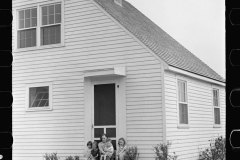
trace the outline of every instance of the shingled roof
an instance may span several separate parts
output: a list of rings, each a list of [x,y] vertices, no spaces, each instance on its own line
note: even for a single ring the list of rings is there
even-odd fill
[[[123,0],[122,1],[122,7],[118,5],[112,0],[93,0],[96,2],[107,12],[113,17],[128,30],[136,37],[170,66],[171,66],[212,79],[222,82],[225,82],[225,80],[207,65],[198,58],[179,43],[168,34],[159,27],[133,6],[129,3]]]

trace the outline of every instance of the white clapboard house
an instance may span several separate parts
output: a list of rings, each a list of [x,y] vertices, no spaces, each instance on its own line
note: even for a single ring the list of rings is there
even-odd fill
[[[120,137],[124,137],[129,145],[137,145],[140,155],[139,160],[153,160],[155,156],[151,146],[168,141],[172,141],[171,153],[175,151],[179,160],[197,160],[199,149],[210,146],[208,140],[219,135],[225,136],[225,80],[135,8],[124,0],[12,0],[13,10],[13,57],[14,55],[12,85],[13,97],[12,128],[14,141],[13,146],[13,160],[42,160],[44,154],[56,152],[64,160],[66,156],[75,155],[82,156],[88,141],[98,140],[101,133],[106,133],[113,141],[114,146]]]

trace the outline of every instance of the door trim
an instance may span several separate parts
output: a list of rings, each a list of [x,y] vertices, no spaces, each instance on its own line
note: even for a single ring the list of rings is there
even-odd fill
[[[92,103],[93,105],[92,98],[92,91],[93,85],[91,84],[102,81],[105,83],[108,81],[116,81],[119,86],[119,88],[117,88],[118,96],[116,106],[116,112],[118,108],[118,110],[117,115],[118,119],[116,119],[117,131],[116,129],[117,138],[121,138],[122,137],[127,140],[126,133],[126,83],[125,85],[126,78],[123,76],[105,76],[101,77],[84,77],[84,142],[83,146],[85,146],[86,145],[88,141],[92,140],[92,117],[91,119],[92,113]],[[86,151],[86,147],[84,147],[85,149]]]

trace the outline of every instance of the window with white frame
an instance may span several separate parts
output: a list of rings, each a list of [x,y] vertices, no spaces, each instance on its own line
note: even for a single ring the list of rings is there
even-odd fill
[[[51,5],[41,6],[41,45],[47,45],[52,44],[61,43],[61,4],[55,4]]]
[[[23,48],[36,46],[36,39],[37,21],[37,8],[35,7],[36,8],[31,8],[23,10],[18,11],[18,29],[17,34],[18,44],[18,48]]]
[[[50,83],[45,83],[43,84],[38,84],[28,85],[26,88],[27,98],[26,96],[27,106],[27,110],[52,109],[51,103],[52,99],[51,97],[52,89],[52,84]]]
[[[188,110],[187,93],[187,82],[185,81],[179,80],[177,81],[178,85],[178,96],[179,112],[179,124],[188,124]]]
[[[23,48],[49,45],[62,43],[62,39],[61,35],[62,29],[62,5],[60,2],[56,3],[55,3],[40,5],[31,8],[25,9],[21,9],[17,11],[17,17],[18,21],[17,26],[17,48]]]
[[[214,115],[214,124],[220,124],[220,112],[219,97],[219,90],[217,89],[213,89],[213,101]]]

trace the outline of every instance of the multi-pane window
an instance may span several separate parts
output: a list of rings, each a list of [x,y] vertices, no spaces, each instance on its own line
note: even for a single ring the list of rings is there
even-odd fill
[[[42,5],[38,5],[38,6],[27,9],[19,10],[17,12],[17,17],[18,21],[17,26],[17,48],[24,48],[38,46],[42,46],[62,43],[61,37],[62,23],[62,14],[61,3],[54,3],[56,4]]]
[[[61,4],[53,4],[55,5],[50,5],[41,7],[41,18],[42,22],[41,29],[41,45],[45,45],[52,44],[61,43]]]
[[[36,107],[48,107],[49,105],[49,87],[47,86],[45,87],[35,87],[29,88],[29,108]]]
[[[181,80],[178,80],[178,95],[179,111],[179,124],[188,124],[188,110],[187,95],[187,89],[186,82]]]
[[[216,124],[220,124],[220,112],[219,97],[219,90],[217,89],[213,89],[213,100],[214,114],[214,123]]]
[[[27,9],[18,11],[18,48],[23,48],[36,46],[36,38],[37,20],[37,8],[30,8],[32,9]]]

